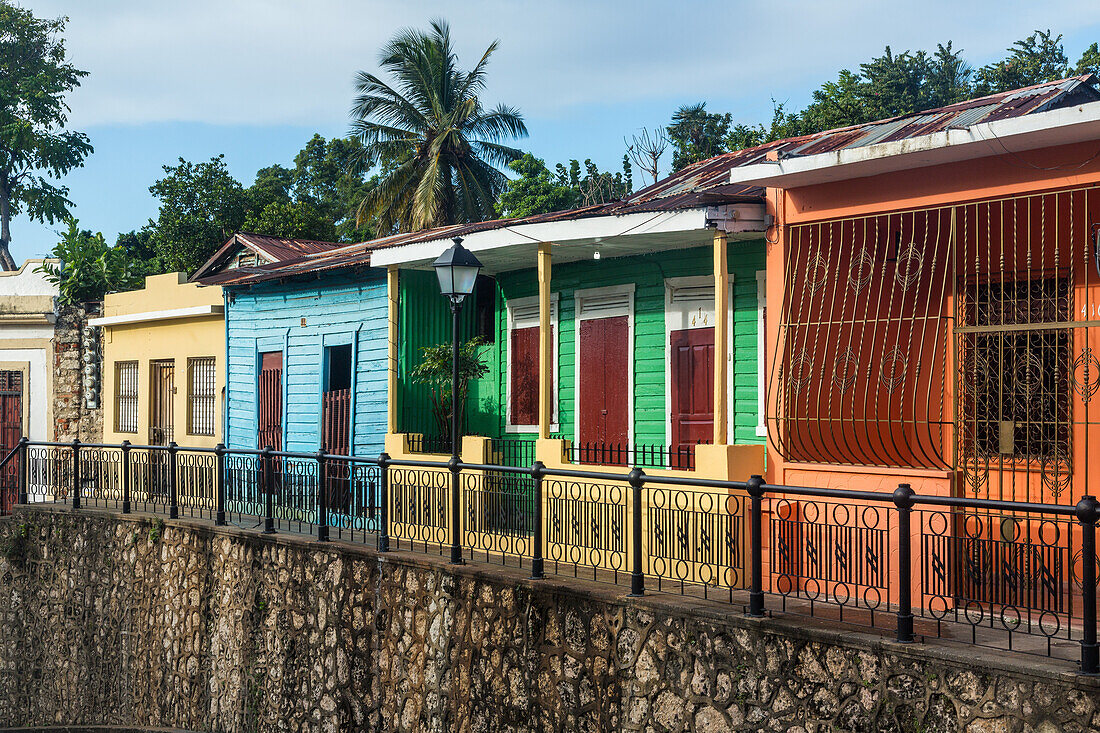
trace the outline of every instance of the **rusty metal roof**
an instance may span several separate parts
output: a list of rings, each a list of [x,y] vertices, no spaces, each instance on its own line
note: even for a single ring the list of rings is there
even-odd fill
[[[315,240],[285,238],[239,231],[231,237],[198,269],[190,279],[194,281],[211,275],[219,270],[230,258],[235,250],[240,247],[248,249],[272,263],[295,259],[305,255],[328,251],[345,246],[346,244]]]
[[[397,234],[370,241],[312,252],[267,265],[222,272],[199,280],[205,284],[240,285],[352,267],[368,267],[372,250],[449,238],[513,226],[638,213],[672,211],[727,204],[763,201],[763,188],[729,183],[730,168],[762,162],[770,153],[781,158],[813,154],[922,136],[953,128],[1032,114],[1100,99],[1093,75],[1083,75],[992,95],[878,121],[794,137],[728,153],[695,163],[617,202],[524,217],[446,226],[421,231]]]

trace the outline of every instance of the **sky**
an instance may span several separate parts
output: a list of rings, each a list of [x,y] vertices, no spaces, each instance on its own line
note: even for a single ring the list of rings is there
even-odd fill
[[[355,71],[376,71],[378,50],[401,27],[424,27],[436,16],[449,20],[462,65],[471,67],[495,38],[501,43],[490,65],[486,103],[515,105],[524,113],[530,136],[518,145],[550,163],[589,157],[602,168],[618,169],[625,147],[624,138],[646,127],[664,126],[679,105],[706,100],[709,111],[732,112],[736,122],[754,123],[769,120],[773,98],[799,110],[821,83],[891,47],[894,51],[928,49],[951,39],[975,67],[1004,56],[1007,45],[1041,27],[1061,34],[1071,63],[1089,43],[1100,40],[1100,4],[1094,0],[995,1],[925,0],[913,3],[854,0],[743,2],[739,0],[624,1],[574,0],[465,0],[459,2],[380,0],[19,0],[41,17],[69,16],[65,39],[71,62],[91,73],[70,97],[69,128],[87,132],[95,149],[84,165],[64,178],[82,228],[102,231],[109,241],[157,216],[157,204],[147,189],[179,156],[196,162],[224,152],[231,173],[248,186],[259,168],[275,163],[287,165],[316,131],[327,137],[347,134]],[[19,218],[12,222],[12,253],[17,262],[45,254],[55,245],[60,227]]]

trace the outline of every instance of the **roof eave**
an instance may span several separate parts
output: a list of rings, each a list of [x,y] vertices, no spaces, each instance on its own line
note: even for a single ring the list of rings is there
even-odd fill
[[[865,177],[897,171],[962,161],[1092,140],[1100,140],[1100,101],[1071,107],[979,124],[960,129],[951,129],[913,138],[852,148],[846,148],[819,154],[730,168],[730,183],[754,185],[787,189]]]

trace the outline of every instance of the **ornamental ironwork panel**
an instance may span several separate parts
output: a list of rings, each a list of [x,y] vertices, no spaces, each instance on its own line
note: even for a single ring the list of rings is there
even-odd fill
[[[787,229],[784,294],[776,355],[768,380],[767,419],[771,442],[787,461],[948,470],[955,472],[957,493],[989,498],[1071,503],[1100,487],[1088,484],[1088,444],[1097,428],[1096,404],[1100,381],[1100,244],[1100,203],[1095,186],[799,225]]]

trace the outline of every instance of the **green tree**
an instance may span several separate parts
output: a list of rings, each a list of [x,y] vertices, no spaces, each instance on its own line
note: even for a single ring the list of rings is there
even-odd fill
[[[105,294],[139,287],[142,282],[142,274],[136,271],[125,249],[118,246],[112,247],[107,244],[102,234],[79,229],[77,219],[69,218],[67,230],[50,254],[57,262],[46,261],[35,270],[45,274],[48,281],[58,286],[60,303],[69,304],[101,300]]]
[[[1087,74],[1100,75],[1100,45],[1094,42],[1084,51],[1075,66],[1073,73],[1075,75],[1083,75]]]
[[[279,237],[330,241],[337,241],[337,232],[333,221],[308,201],[273,201],[260,211],[249,211],[241,228],[245,231]]]
[[[498,216],[519,217],[621,200],[632,192],[632,169],[628,156],[624,156],[622,170],[614,173],[602,171],[588,158],[582,164],[575,159],[570,161],[568,167],[559,163],[551,172],[544,161],[528,153],[508,166],[519,176],[509,181],[498,202]]]
[[[425,384],[429,387],[433,413],[441,436],[449,437],[451,432],[453,365],[452,343],[447,343],[422,348],[422,358],[420,363],[410,371],[410,376],[415,383]],[[458,382],[459,405],[465,405],[470,381],[488,375],[488,362],[481,349],[487,342],[480,336],[461,344],[458,352]]]
[[[1023,40],[1018,40],[1009,47],[1009,57],[982,67],[976,74],[975,95],[980,96],[1014,89],[1063,78],[1069,74],[1069,65],[1062,43],[1062,34],[1054,36],[1049,29],[1045,31],[1038,30]]]
[[[316,133],[294,159],[293,180],[293,193],[296,201],[310,203],[320,214],[332,221],[338,241],[362,241],[373,237],[370,221],[359,227],[356,212],[369,187],[362,173],[371,167],[371,160],[358,139],[336,138],[328,140]]]
[[[718,114],[706,112],[706,102],[701,102],[696,104],[682,106],[673,114],[671,123],[667,128],[668,136],[673,148],[672,171],[677,171],[691,164],[714,156],[727,151],[726,143],[733,117],[730,113]]]
[[[180,158],[177,166],[163,166],[165,175],[148,189],[160,202],[158,217],[152,224],[152,243],[162,272],[177,270],[192,272],[233,234],[241,229],[247,210],[248,198],[241,184],[230,175],[224,161],[224,155],[218,155],[206,162],[192,163]]]
[[[65,130],[69,108],[63,97],[78,86],[87,73],[67,63],[62,34],[67,18],[43,20],[8,0],[0,0],[0,155],[0,269],[15,270],[15,263],[10,253],[10,220],[23,211],[32,219],[52,223],[68,218],[71,205],[67,187],[50,183],[48,178],[56,178],[81,165],[93,149],[85,133]]]
[[[363,144],[365,155],[373,160],[393,160],[394,168],[376,180],[364,196],[357,215],[360,222],[375,218],[382,233],[396,229],[416,230],[445,224],[480,220],[494,216],[496,202],[508,179],[498,168],[520,157],[522,152],[503,144],[505,140],[526,136],[527,129],[517,108],[501,105],[487,112],[478,98],[485,88],[487,63],[499,43],[493,42],[471,71],[459,70],[447,23],[435,19],[429,32],[408,29],[398,33],[381,51],[380,66],[392,79],[392,84],[372,73],[358,72],[356,79],[358,94],[353,106],[352,135]]]
[[[570,209],[575,207],[578,197],[576,189],[563,182],[548,169],[544,161],[528,153],[508,165],[519,176],[509,181],[500,198],[498,206],[500,215],[506,217],[519,217]]]

